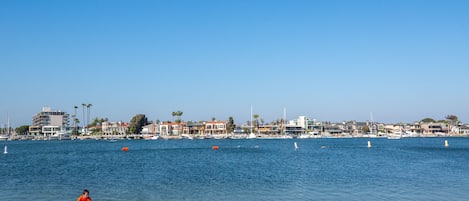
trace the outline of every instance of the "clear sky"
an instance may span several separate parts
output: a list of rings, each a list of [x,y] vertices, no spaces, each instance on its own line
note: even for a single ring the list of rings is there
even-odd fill
[[[209,120],[213,117],[222,121],[233,115],[236,123],[244,123],[250,119],[250,108],[267,122],[282,118],[285,107],[288,120],[303,115],[322,121],[338,122],[351,120],[368,121],[372,112],[373,120],[386,123],[412,122],[427,118],[442,119],[452,113],[465,123],[469,123],[469,1],[446,0],[373,0],[365,1],[305,0],[238,0],[234,1],[206,0],[124,1],[118,0],[40,1],[0,1],[0,122],[4,125],[9,115],[12,126],[30,125],[33,116],[46,106],[73,114],[73,106],[91,102],[91,117],[108,118],[112,121],[128,121],[136,114],[143,113],[151,120],[173,120],[171,112],[180,110],[184,121]]]

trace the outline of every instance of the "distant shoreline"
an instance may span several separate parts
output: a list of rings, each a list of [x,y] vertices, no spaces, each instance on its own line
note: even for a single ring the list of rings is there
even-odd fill
[[[0,141],[63,141],[86,140],[102,140],[106,141],[127,140],[195,140],[241,140],[245,139],[272,140],[284,140],[294,139],[298,140],[317,139],[352,139],[350,138],[359,139],[387,139],[392,140],[396,139],[417,138],[465,138],[469,137],[469,135],[450,135],[446,136],[442,135],[429,135],[409,136],[403,137],[393,138],[389,136],[368,136],[364,135],[350,136],[317,136],[303,137],[299,136],[295,137],[282,135],[259,135],[254,138],[249,138],[244,134],[237,134],[235,135],[222,135],[200,136],[180,135],[182,136],[157,136],[156,138],[151,135],[130,135],[117,137],[101,136],[96,135],[88,136],[74,136],[61,139],[57,138],[51,139],[41,137],[33,136],[11,136],[8,138],[4,138],[0,139]]]

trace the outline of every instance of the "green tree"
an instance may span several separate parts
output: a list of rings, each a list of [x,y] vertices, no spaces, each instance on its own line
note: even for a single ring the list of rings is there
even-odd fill
[[[233,117],[230,116],[228,120],[227,127],[227,133],[232,133],[234,130],[236,126],[234,123],[234,121]]]
[[[23,125],[15,129],[16,133],[20,135],[25,135],[27,134],[29,130],[29,126],[27,125]]]
[[[181,123],[181,117],[183,114],[183,112],[181,111],[174,111],[176,112],[172,112],[173,119],[175,115],[176,117],[176,121],[174,122],[179,123]]]
[[[176,116],[176,112],[174,112],[176,111],[172,112],[173,120],[174,122],[174,117]]]
[[[130,126],[129,131],[131,134],[139,134],[144,126],[148,124],[148,121],[144,114],[138,114],[133,117],[132,118],[130,122]]]
[[[435,121],[438,123],[450,124],[450,121],[442,119],[442,120]]]
[[[253,114],[254,121],[253,122],[253,126],[256,127],[257,131],[258,129],[259,124],[258,117],[259,119],[259,114]]]
[[[430,118],[425,118],[421,120],[421,122],[426,123],[435,123],[436,121],[434,119]]]
[[[366,125],[362,127],[362,129],[363,133],[367,133],[370,132],[370,129],[368,125]]]
[[[102,125],[102,123],[108,121],[108,118],[98,118],[96,117],[90,124],[90,126],[93,126]]]
[[[458,117],[455,115],[446,115],[448,116],[444,117],[450,121],[452,125],[458,124],[459,122]]]

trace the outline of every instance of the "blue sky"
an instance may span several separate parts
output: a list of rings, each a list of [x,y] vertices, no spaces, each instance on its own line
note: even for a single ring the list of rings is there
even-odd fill
[[[113,121],[129,121],[133,115],[143,113],[151,120],[172,120],[171,111],[183,111],[182,119],[188,121],[208,120],[213,117],[222,121],[232,115],[237,123],[245,123],[250,117],[250,107],[267,122],[281,118],[286,107],[288,120],[303,115],[323,121],[369,120],[372,112],[373,120],[387,123],[412,122],[427,118],[442,119],[449,114],[457,115],[464,123],[469,123],[469,24],[469,1],[395,0],[345,1],[299,1],[254,0],[244,1],[121,1],[117,0],[51,1],[0,1],[0,61],[1,77],[0,122],[4,125],[8,115],[13,126],[31,124],[32,116],[46,106],[73,114],[73,106],[92,103],[91,117],[106,117]]]

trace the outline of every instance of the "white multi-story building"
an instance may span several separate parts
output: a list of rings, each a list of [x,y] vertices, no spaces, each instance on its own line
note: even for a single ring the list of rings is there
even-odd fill
[[[109,136],[118,135],[126,135],[128,132],[130,127],[128,123],[120,122],[103,122],[102,125],[102,134],[105,135]]]
[[[287,125],[288,126],[298,126],[302,128],[307,131],[313,130],[313,126],[314,126],[316,120],[314,119],[310,120],[308,117],[304,116],[299,116],[298,119],[294,119],[289,121]]]

